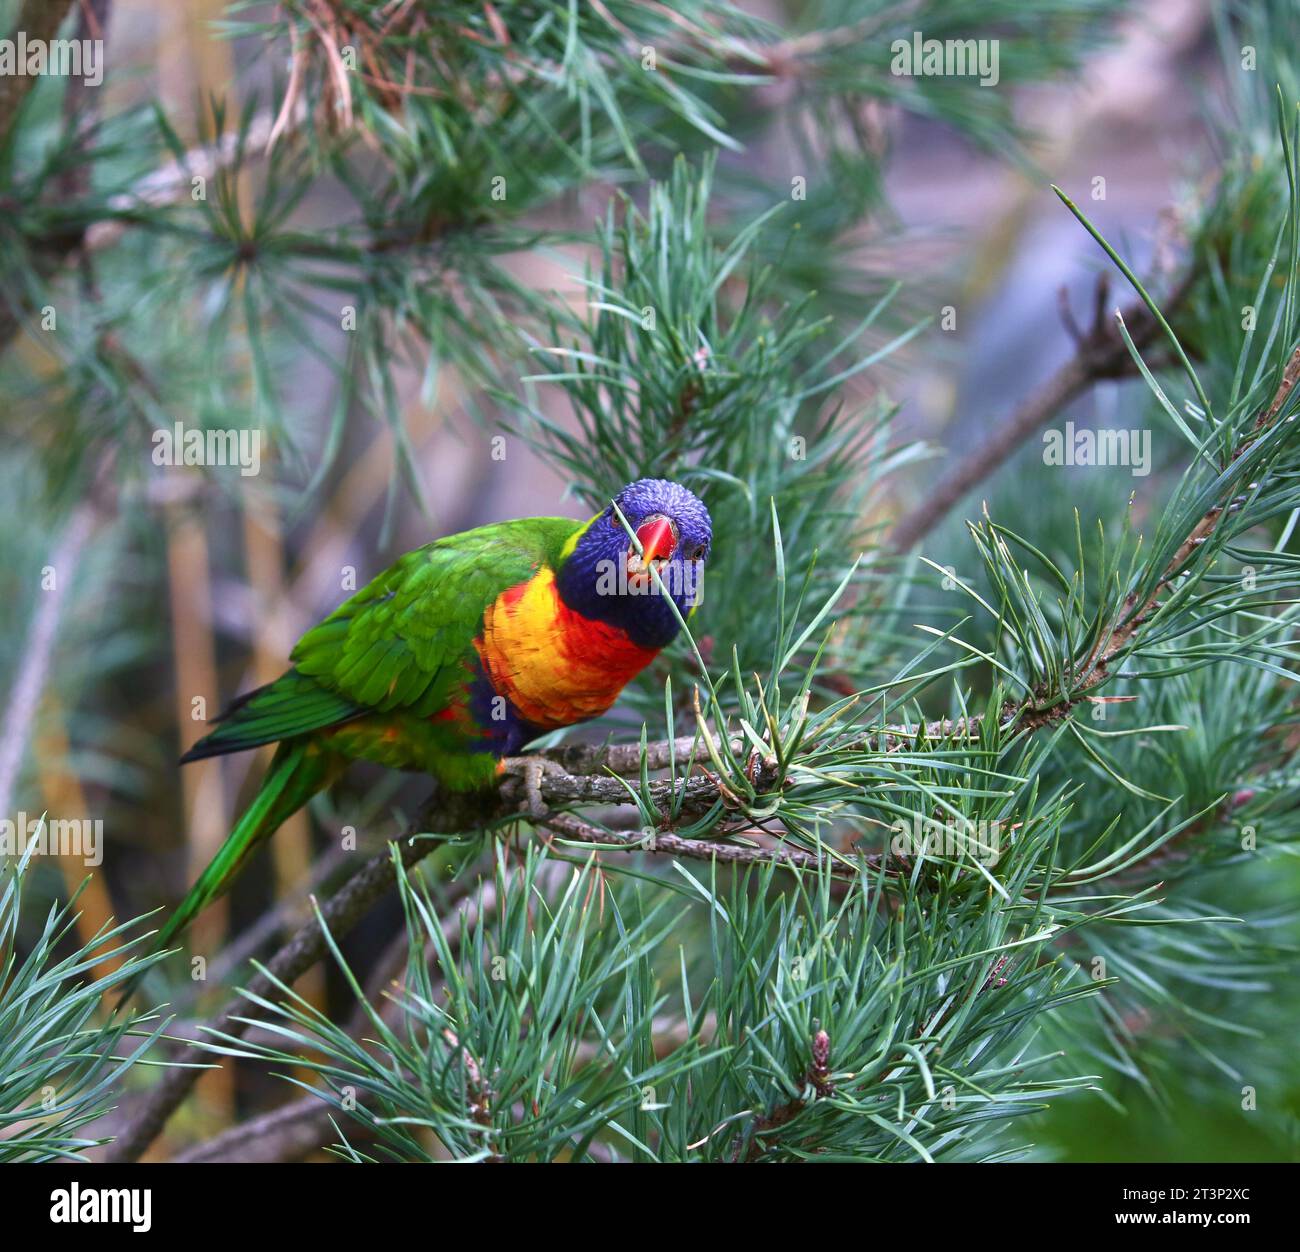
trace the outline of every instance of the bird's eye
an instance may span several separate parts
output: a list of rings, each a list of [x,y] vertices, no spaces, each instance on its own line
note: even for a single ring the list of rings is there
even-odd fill
[[[704,544],[700,543],[688,545],[684,548],[684,555],[686,559],[692,561],[700,559],[703,555],[705,549]]]

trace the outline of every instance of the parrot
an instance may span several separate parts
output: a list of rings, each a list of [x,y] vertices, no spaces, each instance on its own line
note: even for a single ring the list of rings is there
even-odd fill
[[[625,486],[604,510],[586,522],[562,517],[527,518],[491,524],[439,539],[405,554],[299,639],[283,676],[235,699],[210,732],[180,757],[182,764],[277,743],[276,751],[254,799],[155,940],[154,951],[167,947],[206,907],[227,891],[254,851],[290,816],[356,759],[430,775],[450,791],[467,792],[496,786],[508,759],[541,734],[599,716],[676,635],[701,598],[703,569],[713,542],[709,510],[691,490],[669,479],[644,478]]]

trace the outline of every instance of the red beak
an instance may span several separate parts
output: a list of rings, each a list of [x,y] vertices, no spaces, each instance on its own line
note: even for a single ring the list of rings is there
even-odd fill
[[[665,560],[672,557],[676,544],[671,523],[665,518],[656,518],[642,524],[635,532],[642,548],[642,559],[647,565],[654,560]]]

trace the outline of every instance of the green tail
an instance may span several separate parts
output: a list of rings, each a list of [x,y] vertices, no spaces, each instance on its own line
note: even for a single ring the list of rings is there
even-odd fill
[[[331,780],[337,763],[333,756],[300,739],[280,744],[257,794],[202,874],[155,939],[150,951],[156,952],[170,945],[207,906],[225,894],[243,868],[252,852],[274,833],[282,823]],[[124,1001],[138,985],[139,976],[128,982],[121,996]]]

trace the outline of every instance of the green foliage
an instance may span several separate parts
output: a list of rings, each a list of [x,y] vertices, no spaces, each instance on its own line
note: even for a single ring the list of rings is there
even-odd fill
[[[522,1159],[990,1159],[1018,1150],[1002,1124],[1089,1083],[1044,1042],[1082,1033],[1082,1053],[1160,1093],[1125,1045],[1139,1015],[1155,1015],[1227,1079],[1243,1075],[1216,1053],[1215,1037],[1242,1030],[1192,1003],[1200,991],[1264,992],[1292,957],[1285,947],[1242,941],[1237,922],[1188,892],[1166,901],[1149,875],[1195,837],[1195,855],[1176,863],[1180,879],[1246,859],[1228,833],[1257,795],[1232,803],[1206,768],[1252,746],[1257,757],[1289,713],[1291,612],[1277,595],[1293,582],[1293,563],[1279,549],[1251,581],[1213,573],[1235,536],[1299,509],[1290,395],[1264,423],[1243,397],[1214,422],[1207,410],[1186,409],[1205,430],[1151,543],[1076,539],[1072,572],[991,519],[972,529],[988,592],[963,585],[994,633],[985,647],[939,631],[929,653],[959,648],[958,659],[924,665],[926,650],[849,696],[833,699],[817,683],[819,642],[857,567],[832,568],[830,593],[810,576],[787,601],[787,562],[817,557],[771,503],[776,592],[762,679],[747,680],[739,656],[712,678],[693,619],[685,645],[702,691],[689,755],[670,754],[668,777],[626,784],[650,851],[659,832],[729,842],[771,827],[829,859],[814,881],[771,866],[739,872],[727,887],[687,873],[689,911],[659,927],[673,881],[627,889],[616,876],[598,896],[613,920],[575,938],[597,892],[589,859],[535,919],[511,891],[536,892],[537,853],[515,879],[499,855],[493,896],[499,925],[525,928],[485,947],[482,892],[474,930],[460,934],[425,906],[396,1010],[407,1036],[384,1025],[381,1058],[303,1002],[261,1008],[289,1020],[288,1047],[218,1045],[285,1064],[316,1048],[342,1060],[319,1068],[338,1108],[349,1086],[377,1102],[359,1118],[391,1155],[424,1157],[431,1149],[407,1128],[420,1124],[453,1157]],[[716,296],[743,254],[716,254],[701,228],[706,187],[683,170],[608,234],[590,344],[548,353],[562,368],[532,380],[564,385],[582,419],[576,434],[533,413],[539,445],[560,459],[596,507],[631,470],[691,476],[715,499],[751,499],[764,472],[790,475],[792,501],[805,498],[804,467],[744,430],[759,397],[786,389],[792,411],[844,374],[837,350],[804,367],[809,327],[796,316],[750,326],[746,309],[720,316]],[[986,702],[935,728],[888,726],[925,690],[982,665],[996,677]],[[834,426],[822,425],[807,440],[813,460],[827,453],[826,502],[890,455],[878,442],[837,461]],[[1142,725],[1104,731],[1071,714],[1076,704],[1149,686],[1157,693]],[[1257,735],[1204,707],[1209,684],[1248,662]],[[857,510],[808,512],[842,550]],[[717,798],[692,808],[690,775],[706,760]],[[909,841],[918,824],[985,842]],[[723,592],[737,618],[750,611],[740,574]],[[673,997],[666,930],[679,936],[679,992]],[[437,1002],[422,953],[430,944],[446,991]],[[672,681],[663,690],[666,738],[678,734]],[[1273,351],[1288,357],[1298,328],[1288,319]],[[1182,543],[1209,516],[1219,520],[1200,545]],[[681,267],[654,264],[673,237]],[[496,959],[522,972],[493,987]],[[1097,1036],[1077,1025],[1085,1003],[1093,1006]],[[1155,401],[1184,425],[1152,374]],[[573,1097],[573,1113],[551,1120],[555,1101]],[[425,1074],[443,1075],[432,1092],[410,1082]],[[1276,296],[1290,320],[1289,285]],[[752,351],[753,372],[731,358]],[[571,936],[545,957],[551,936]]]
[[[63,359],[58,379],[37,384],[31,417],[55,413],[75,436],[51,450],[61,474],[81,484],[105,447],[121,447],[183,413],[192,426],[263,426],[274,444],[277,476],[311,495],[327,479],[351,418],[366,413],[395,433],[392,511],[399,489],[422,493],[399,397],[399,371],[414,369],[430,404],[448,364],[478,383],[495,381],[557,306],[511,274],[509,255],[571,242],[573,233],[536,224],[581,187],[629,182],[666,167],[666,154],[741,148],[748,133],[787,114],[807,136],[809,201],[794,206],[804,229],[771,256],[774,284],[787,293],[826,290],[826,308],[840,315],[889,288],[876,277],[863,282],[834,262],[831,245],[879,205],[881,144],[857,128],[830,124],[867,94],[933,117],[1001,150],[1016,142],[1005,94],[963,81],[899,77],[889,72],[891,42],[921,24],[944,37],[977,37],[990,20],[1002,20],[1002,80],[1025,82],[1071,67],[1100,36],[1115,0],[1037,0],[1034,5],[930,3],[901,15],[892,5],[811,7],[795,35],[713,0],[676,6],[533,4],[484,7],[420,3],[395,12],[385,0],[331,3],[326,26],[311,5],[233,6],[223,33],[258,40],[279,64],[288,51],[296,68],[272,102],[251,93],[238,115],[219,100],[200,115],[198,145],[183,141],[161,109],[112,114],[80,129],[62,124],[53,92],[38,88],[0,152],[0,198],[21,210],[0,219],[0,263],[10,278],[0,299],[20,322],[57,292],[65,329],[50,345]],[[89,299],[57,274],[59,261],[105,222],[129,226],[124,241],[105,262],[107,299]],[[754,203],[790,202],[789,184],[758,183],[741,169],[726,178],[736,208],[710,227],[729,242],[751,229]],[[328,422],[300,410],[282,382],[293,354],[309,354],[334,384]],[[295,212],[316,186],[343,196],[328,222],[305,227]],[[346,352],[331,352],[322,339],[350,317]],[[768,105],[789,87],[795,94],[783,111]],[[86,168],[97,178],[69,183],[68,175]]]
[[[1293,980],[1300,933],[1290,862],[1299,832],[1292,786],[1295,709],[1297,396],[1273,406],[1300,333],[1296,307],[1296,114],[1284,49],[1295,11],[1260,5],[1220,32],[1230,72],[1248,43],[1268,60],[1270,75],[1230,73],[1240,89],[1219,128],[1223,162],[1213,185],[1200,176],[1183,209],[1193,280],[1169,332],[1188,349],[1184,366],[1169,337],[1148,351],[1144,393],[1145,411],[1127,405],[1117,424],[1143,423],[1163,446],[1155,477],[1113,484],[1079,471],[1060,492],[1060,469],[1044,470],[1040,447],[1019,459],[992,493],[986,519],[972,529],[981,566],[956,580],[962,606],[942,598],[926,603],[928,621],[961,634],[961,654],[986,656],[1032,718],[1071,705],[1067,731],[1043,766],[1043,786],[1068,792],[1070,811],[1062,829],[1062,856],[1073,857],[1135,831],[1151,843],[1130,865],[1111,864],[1087,892],[1133,891],[1148,883],[1161,888],[1144,927],[1112,927],[1090,932],[1064,950],[1081,972],[1118,978],[1105,995],[1048,1022],[1050,1039],[1082,1049],[1102,1071],[1114,1108],[1173,1116],[1195,1101],[1223,1125],[1240,1120],[1243,1092],[1266,1091],[1249,1140],[1257,1153],[1293,1153],[1297,1093],[1279,1077],[1273,1043],[1291,1028],[1286,988]],[[991,520],[1014,515],[1027,498],[1038,499],[1033,534]],[[1002,766],[1013,773],[1025,768],[1013,754]]]
[[[51,905],[32,942],[22,942],[24,880],[33,868],[31,850],[24,857],[0,859],[0,1162],[83,1159],[82,1150],[106,1141],[103,1137],[87,1138],[76,1132],[111,1110],[126,1072],[143,1058],[163,1029],[162,1023],[146,1030],[148,1019],[129,1013],[104,1022],[101,1004],[103,997],[159,958],[142,958],[134,952],[145,937],[125,938],[139,923],[106,925],[87,943],[72,942],[78,893],[63,906]],[[105,960],[122,962],[111,974],[94,972]]]
[[[425,884],[398,875],[412,954],[402,987],[374,1009],[332,944],[368,1021],[365,1041],[356,1039],[283,984],[277,1000],[256,998],[273,1041],[248,1043],[215,1033],[210,1051],[290,1066],[307,1052],[328,1104],[369,1133],[384,1157],[405,1160],[792,1160],[812,1156],[861,1160],[993,1159],[998,1126],[1079,1085],[1039,1075],[1054,1058],[1024,1056],[1037,1014],[1096,992],[1098,984],[1068,977],[1043,956],[1045,942],[1073,923],[1047,906],[991,908],[976,894],[938,913],[909,890],[890,903],[870,873],[836,889],[827,877],[777,891],[772,870],[724,889],[701,874],[641,886],[605,881],[588,862],[572,872],[532,847],[517,866],[498,853],[492,875],[458,916],[440,915]],[[1046,865],[1054,835],[1045,821],[1034,838],[1019,842],[1004,872],[1017,895]],[[707,918],[705,943],[674,943],[689,912]],[[348,1159],[375,1159],[350,1141],[348,1120],[335,1124]]]
[[[428,890],[398,873],[411,951],[404,988],[393,1001],[395,1029],[367,1002],[355,978],[343,967],[366,1013],[371,1041],[363,1045],[283,985],[288,1002],[257,1001],[260,1007],[286,1024],[273,1028],[289,1048],[315,1043],[328,1059],[314,1067],[330,1086],[329,1103],[354,1115],[375,1133],[386,1156],[397,1159],[432,1159],[429,1135],[460,1160],[584,1158],[594,1138],[644,1100],[643,1089],[667,1082],[694,1058],[690,1047],[661,1062],[654,1058],[652,1020],[658,1004],[648,958],[670,935],[674,922],[665,899],[639,916],[625,916],[611,897],[604,918],[593,872],[540,874],[544,861],[531,850],[517,870],[499,852],[489,907],[481,893],[472,914],[440,919]],[[233,1043],[212,1050],[286,1062],[294,1053],[279,1046]],[[422,958],[427,944],[435,957],[431,963]]]
[[[165,565],[145,467],[150,435],[172,423],[266,431],[279,500],[300,514],[322,499],[364,414],[393,432],[385,523],[422,484],[407,426],[412,401],[445,410],[451,383],[476,419],[520,433],[591,510],[641,474],[677,477],[706,498],[717,534],[704,603],[607,724],[642,749],[636,768],[587,776],[580,835],[529,821],[453,838],[460,878],[398,874],[407,943],[405,974],[376,1006],[341,938],[329,949],[362,1013],[360,1031],[282,983],[255,1000],[250,1039],[213,1031],[210,1050],[267,1064],[332,1107],[341,1157],[359,1160],[992,1160],[1053,1151],[1048,1106],[1169,1109],[1192,1093],[1224,1120],[1245,1086],[1270,1094],[1262,1138],[1276,1155],[1295,1148],[1280,991],[1293,976],[1299,931],[1280,868],[1300,845],[1294,753],[1300,390],[1283,387],[1300,335],[1295,5],[1224,5],[1216,19],[1225,64],[1251,43],[1262,59],[1221,104],[1215,179],[1192,178],[1179,211],[1191,278],[1168,315],[1082,212],[1078,219],[1158,317],[1162,336],[1135,359],[1144,421],[1162,440],[1156,477],[1115,489],[1017,461],[980,519],[907,564],[878,547],[884,489],[922,453],[897,439],[882,375],[925,347],[924,296],[856,251],[873,232],[891,230],[883,174],[898,116],[939,122],[1028,169],[1007,88],[1069,71],[1107,34],[1113,0],[816,0],[779,25],[710,0],[668,5],[295,2],[234,5],[222,32],[262,46],[273,91],[203,108],[193,133],[160,107],[72,119],[54,87],[37,86],[0,146],[0,350],[21,324],[42,351],[6,354],[5,486],[15,514],[0,543],[28,620],[45,541],[75,504],[123,514],[122,528],[91,544],[56,681],[68,705],[88,704],[73,746],[85,774],[130,797],[169,735],[121,714],[157,676],[139,661]],[[18,942],[20,867],[5,866],[0,900],[0,1159],[71,1156],[157,1030],[121,1056],[140,1023],[97,1024],[101,992],[141,963],[98,981],[85,977],[125,927],[80,948],[70,933],[75,902],[54,906],[32,942]],[[892,43],[926,38],[999,38],[1001,84],[891,73]],[[537,278],[581,267],[584,301],[568,303]],[[328,386],[324,409],[295,393],[305,366]],[[196,509],[234,488],[210,475],[193,494]],[[7,676],[22,671],[24,637],[0,646]],[[45,305],[59,309],[58,334],[36,329]],[[394,794],[379,788],[362,809],[371,818]]]

